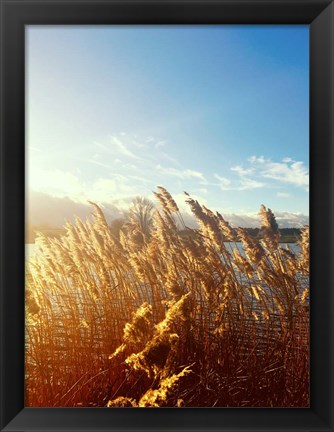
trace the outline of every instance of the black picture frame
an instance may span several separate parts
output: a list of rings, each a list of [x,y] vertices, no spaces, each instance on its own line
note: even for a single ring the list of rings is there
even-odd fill
[[[1,195],[1,315],[1,431],[8,431],[150,431],[229,431],[233,430],[262,431],[333,431],[333,370],[333,311],[333,245],[333,185],[333,64],[334,6],[331,0],[187,0],[171,1],[53,0],[0,0],[1,10]],[[24,408],[24,230],[25,150],[25,26],[31,24],[126,24],[308,24],[310,28],[310,204],[311,252],[311,408],[264,409],[260,408],[192,408],[159,409],[115,408]]]

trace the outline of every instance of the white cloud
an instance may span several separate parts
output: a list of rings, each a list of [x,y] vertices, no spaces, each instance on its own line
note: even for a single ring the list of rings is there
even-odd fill
[[[27,224],[35,226],[38,225],[47,225],[53,227],[63,226],[65,220],[72,220],[75,214],[84,220],[92,214],[92,207],[88,204],[86,199],[82,202],[77,202],[67,197],[60,197],[52,196],[46,193],[29,190],[27,202]],[[115,193],[118,189],[118,182],[104,179],[100,179],[95,185],[94,197],[89,197],[92,201],[96,202],[103,208],[108,220],[121,217],[129,206],[136,194],[129,193],[127,196],[120,196]],[[285,212],[277,212],[273,210],[275,216],[280,228],[293,227],[301,227],[309,223],[309,217],[301,213]],[[260,220],[257,212],[239,213],[241,214],[222,212],[225,219],[230,222],[233,226],[250,227],[260,227]],[[179,207],[187,226],[192,227],[196,227],[196,222],[186,201],[186,196],[181,193],[172,195]],[[207,205],[206,200],[203,196],[191,193],[191,197],[203,204]],[[111,194],[107,197],[109,201],[104,201],[106,188]],[[155,202],[154,196],[149,197]],[[100,195],[98,200],[99,190],[101,191]]]
[[[55,196],[76,196],[78,197],[84,194],[84,189],[78,177],[74,174],[70,172],[66,172],[61,170],[55,170],[51,171],[40,169],[35,168],[35,169],[28,171],[28,184],[29,188],[39,191],[48,193]]]
[[[242,178],[240,181],[240,185],[235,189],[240,190],[250,190],[264,187],[266,185],[262,182],[259,182],[259,181],[247,178]]]
[[[278,182],[285,183],[295,186],[305,188],[303,189],[308,190],[309,182],[309,175],[307,167],[300,161],[295,161],[289,157],[285,158],[280,162],[274,162],[267,158],[252,156],[249,160],[255,168],[257,177],[274,180]]]
[[[221,211],[225,219],[234,227],[260,228],[261,223],[258,212],[228,213]],[[296,227],[301,228],[310,223],[307,215],[301,213],[287,212],[276,212],[274,209],[273,212],[276,218],[279,228],[291,228]],[[188,205],[184,201],[184,195],[180,194],[173,195],[182,213],[183,218],[186,222],[186,225],[190,227],[196,227],[197,223],[195,218],[191,212]],[[191,194],[192,198],[198,201],[202,204],[206,205],[206,200],[202,197]]]
[[[277,183],[286,184],[301,188],[308,192],[309,182],[309,176],[308,169],[302,161],[296,161],[289,157],[284,158],[279,162],[275,162],[260,156],[254,155],[247,159],[250,165],[246,166],[238,165],[233,166],[229,169],[239,177],[232,180],[214,173],[214,177],[220,182],[215,185],[226,191],[233,190],[238,191],[249,190],[266,187],[277,187]],[[276,195],[281,198],[289,196],[280,192]]]
[[[277,222],[280,228],[289,228],[298,227],[300,228],[308,224],[309,224],[309,217],[301,213],[285,212],[277,212],[273,210]],[[249,213],[239,214],[229,213],[231,214],[224,213],[223,215],[226,220],[234,226],[254,228],[260,227],[260,219],[257,212],[253,212]]]
[[[84,220],[91,217],[93,210],[92,206],[87,202],[79,203],[74,201],[67,197],[55,197],[45,193],[33,191],[29,190],[28,195],[26,213],[26,226],[39,226],[60,227],[64,226],[65,221],[74,221],[74,217],[77,216]],[[116,207],[115,203],[99,203],[103,209],[108,221],[120,217],[124,214],[122,208],[126,208],[129,206],[129,202],[125,205],[121,206],[122,202],[118,202]]]
[[[95,181],[90,185],[86,188],[85,195],[86,200],[90,200],[100,202],[112,202],[116,198],[132,195],[134,192],[133,186],[129,185],[126,177],[119,175],[112,179],[106,178],[100,178]]]
[[[99,202],[111,202],[115,199],[135,195],[137,188],[138,182],[143,182],[148,180],[136,176],[124,175],[114,172],[110,178],[101,177],[91,181],[85,180],[80,180],[79,177],[72,172],[57,170],[51,171],[39,169],[34,169],[29,176],[29,180],[28,187],[36,192],[45,193],[51,196],[61,198],[69,197],[73,201],[79,203],[84,203],[88,200]]]
[[[254,155],[249,158],[248,159],[249,162],[254,163],[254,162],[263,163],[267,161],[263,156],[258,157]]]
[[[265,167],[261,174],[263,177],[276,180],[282,182],[291,184],[297,186],[308,188],[309,182],[309,177],[307,168],[304,166],[303,162],[283,162],[279,163],[273,162],[267,162]]]
[[[254,168],[248,168],[246,169],[239,165],[236,166],[232,167],[231,166],[231,171],[237,172],[240,176],[250,175],[254,173]]]
[[[299,212],[274,212],[279,227],[302,227],[309,224],[309,216]]]

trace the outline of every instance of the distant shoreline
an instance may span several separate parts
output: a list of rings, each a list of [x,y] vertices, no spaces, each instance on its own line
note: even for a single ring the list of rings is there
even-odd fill
[[[26,232],[26,242],[29,244],[34,244],[37,236],[37,233],[41,233],[51,238],[59,238],[67,233],[65,228],[38,227],[34,227],[32,228],[28,228]],[[281,237],[278,243],[297,243],[300,237],[301,232],[300,228],[294,227],[296,228],[283,228],[279,229]],[[260,228],[244,228],[248,233],[252,237],[256,239],[260,239],[261,235]],[[239,240],[231,241],[226,239],[224,243],[233,243]],[[189,235],[189,231],[183,231],[184,234]],[[182,233],[182,231],[179,232]]]

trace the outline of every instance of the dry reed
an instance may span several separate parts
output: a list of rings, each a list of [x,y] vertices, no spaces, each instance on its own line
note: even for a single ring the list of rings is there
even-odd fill
[[[79,219],[66,225],[66,235],[59,239],[52,239],[40,234],[36,241],[37,251],[26,266],[26,406],[112,406],[259,407],[309,407],[309,309],[308,304],[309,232],[307,227],[302,231],[299,255],[279,245],[279,232],[273,213],[262,206],[259,213],[262,222],[261,239],[252,238],[244,229],[231,227],[220,213],[214,213],[187,195],[186,199],[199,225],[198,229],[187,229],[175,201],[166,189],[159,187],[155,195],[160,206],[150,221],[149,230],[133,218],[122,226],[118,236],[113,234],[100,208],[94,202],[94,221],[83,222]],[[225,242],[237,240],[243,243],[242,251],[235,243]]]

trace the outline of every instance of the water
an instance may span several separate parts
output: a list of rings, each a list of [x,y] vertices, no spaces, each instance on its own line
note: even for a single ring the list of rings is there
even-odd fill
[[[35,254],[36,250],[36,245],[33,243],[27,243],[29,244],[25,244],[25,247],[26,259],[28,259]],[[284,248],[288,247],[293,253],[298,254],[300,250],[300,249],[299,245],[295,243],[291,243],[287,244],[288,243],[282,243],[280,247]],[[225,244],[228,250],[232,252],[234,247],[237,247],[240,252],[244,251],[243,250],[241,242],[235,242],[231,243],[227,242]]]
[[[298,255],[300,251],[300,246],[296,243],[280,243],[280,247],[283,249],[289,248],[294,254]],[[233,252],[233,249],[236,247],[240,253],[243,253],[243,247],[241,242],[225,242],[224,244],[229,252]]]

